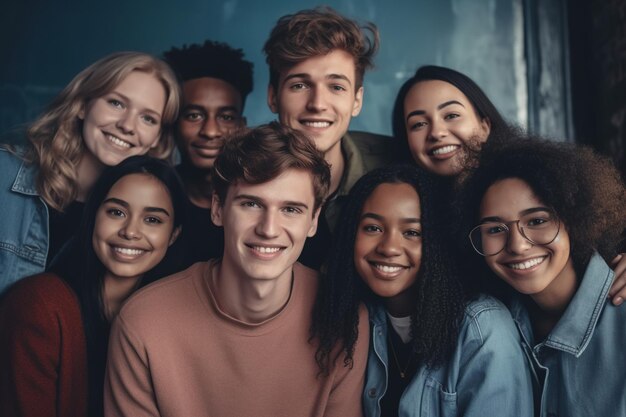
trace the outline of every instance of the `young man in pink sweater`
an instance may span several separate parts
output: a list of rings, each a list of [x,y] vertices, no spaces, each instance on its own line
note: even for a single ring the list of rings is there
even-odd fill
[[[317,341],[309,337],[318,278],[314,271],[296,263],[307,236],[315,235],[320,208],[328,192],[330,172],[321,152],[302,134],[278,123],[272,123],[241,134],[226,143],[214,166],[214,194],[211,212],[213,221],[224,228],[225,245],[222,259],[197,264],[186,270],[139,291],[122,309],[112,328],[105,391],[105,416],[358,416],[362,415],[361,398],[366,363],[369,332],[365,309],[360,310],[359,336],[352,362],[346,364],[338,346],[334,368],[326,374],[321,373],[315,358]]]

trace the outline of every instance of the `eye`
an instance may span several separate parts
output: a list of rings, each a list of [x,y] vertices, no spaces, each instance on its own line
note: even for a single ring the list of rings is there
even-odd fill
[[[427,122],[423,121],[417,121],[409,126],[409,128],[411,131],[415,131],[420,129],[426,126],[427,124]]]
[[[380,226],[373,224],[367,224],[363,226],[362,229],[364,232],[373,234],[374,233],[378,233],[382,232],[382,228]]]
[[[415,239],[421,238],[422,235],[421,230],[413,229],[411,229],[404,232],[404,236],[408,238]]]
[[[124,217],[125,215],[125,213],[121,210],[117,208],[110,208],[106,210],[106,212],[107,214],[112,217]]]
[[[299,214],[303,213],[302,209],[298,207],[294,206],[288,206],[283,208],[283,211],[289,214]]]
[[[334,91],[340,92],[343,91],[347,91],[347,90],[344,86],[337,84],[335,84],[331,86],[331,89]]]
[[[450,120],[455,119],[461,116],[457,113],[449,113],[444,116],[444,120]]]
[[[525,221],[526,226],[529,227],[536,228],[544,226],[546,226],[550,223],[551,219],[548,217],[534,217]]]
[[[203,114],[199,112],[187,112],[186,114],[185,112],[184,118],[185,120],[193,122],[199,121],[204,119],[204,114]]]
[[[159,217],[153,216],[149,216],[144,219],[145,224],[146,223],[151,224],[162,224],[163,222]]]
[[[297,82],[299,83],[295,83],[291,84],[289,88],[292,90],[302,90],[308,87],[307,86],[305,83]]]
[[[251,208],[260,208],[260,204],[255,201],[244,201],[240,204],[242,207]]]
[[[158,125],[159,123],[159,122],[155,117],[148,115],[141,116],[145,122],[151,125]]]
[[[482,228],[483,232],[487,233],[489,235],[493,235],[506,232],[507,230],[506,226],[503,224],[495,224],[493,225],[483,225]]]
[[[123,103],[117,99],[112,98],[107,100],[107,102],[113,107],[121,109],[125,108],[124,103]]]
[[[218,120],[228,123],[233,123],[238,121],[239,119],[239,117],[237,115],[225,113],[226,114],[219,114],[217,117]]]

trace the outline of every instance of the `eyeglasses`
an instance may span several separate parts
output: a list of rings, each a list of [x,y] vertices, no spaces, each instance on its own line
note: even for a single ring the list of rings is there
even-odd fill
[[[470,241],[474,249],[480,254],[484,256],[490,256],[498,254],[505,248],[509,240],[511,231],[511,224],[516,223],[520,233],[525,239],[534,244],[541,245],[546,245],[552,243],[556,238],[560,230],[560,220],[551,212],[542,210],[529,213],[514,221],[506,222],[499,222],[489,221],[481,224],[473,228],[469,234]]]

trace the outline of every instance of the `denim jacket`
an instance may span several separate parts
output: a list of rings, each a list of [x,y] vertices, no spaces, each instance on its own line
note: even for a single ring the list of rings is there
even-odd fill
[[[467,305],[459,330],[458,345],[448,363],[433,369],[420,366],[400,399],[398,417],[421,416],[426,417],[475,416],[524,417],[533,415],[533,403],[531,378],[521,346],[519,336],[511,319],[510,313],[502,303],[488,296],[482,295]],[[368,417],[379,417],[381,412],[380,400],[386,391],[388,366],[387,335],[387,322],[384,308],[379,305],[369,306],[372,339],[369,354],[366,381],[363,396],[364,414]]]
[[[48,249],[48,208],[38,194],[36,188],[36,180],[37,168],[27,164],[17,156],[0,147],[0,295],[4,292],[11,284],[21,278],[44,271]]]
[[[626,416],[626,316],[626,308],[614,306],[607,302],[607,294],[614,278],[613,272],[597,252],[591,259],[578,289],[561,318],[544,341],[535,344],[530,319],[521,299],[514,299],[510,306],[511,312],[521,334],[523,346],[532,366],[537,390],[541,417],[555,417]]]

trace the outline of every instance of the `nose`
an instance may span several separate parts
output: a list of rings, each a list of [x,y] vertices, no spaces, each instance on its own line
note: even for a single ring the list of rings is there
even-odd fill
[[[141,238],[141,229],[139,224],[139,220],[129,218],[124,224],[122,228],[118,232],[119,236],[127,240],[137,240]]]
[[[266,238],[273,238],[278,236],[279,232],[279,224],[278,213],[275,213],[267,209],[260,217],[256,227],[256,233],[260,236]]]
[[[527,238],[523,236],[519,228],[519,224],[516,223],[515,225],[511,224],[509,231],[508,239],[506,244],[506,248],[509,253],[516,254],[520,254],[531,248],[534,245]]]
[[[215,117],[208,116],[201,128],[200,135],[205,137],[209,139],[214,139],[222,137],[222,131],[220,126]]]
[[[328,102],[327,99],[326,94],[323,88],[310,88],[309,93],[307,104],[307,110],[315,112],[321,112],[326,110],[328,106]]]
[[[400,242],[401,234],[394,231],[387,231],[383,233],[383,234],[375,250],[380,254],[386,257],[392,257],[397,256],[401,254],[401,240]]]
[[[448,130],[445,121],[435,116],[431,121],[430,131],[429,138],[432,141],[438,141],[444,139],[448,134]]]
[[[124,134],[131,135],[135,134],[135,117],[132,111],[128,111],[121,115],[116,125]]]

